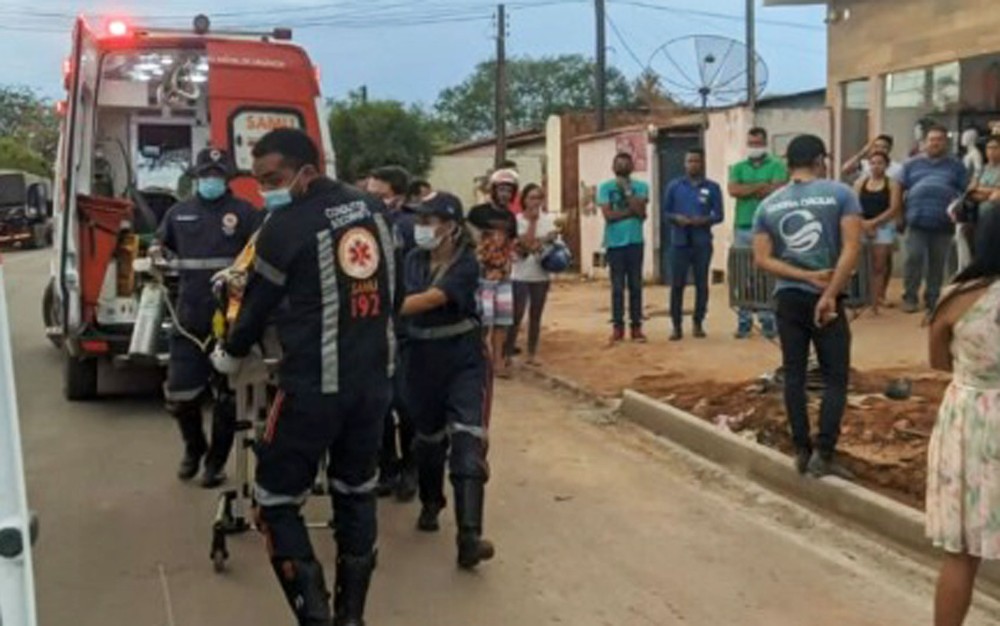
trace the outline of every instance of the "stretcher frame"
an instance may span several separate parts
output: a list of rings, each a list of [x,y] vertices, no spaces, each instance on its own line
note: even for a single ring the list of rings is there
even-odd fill
[[[230,377],[230,384],[235,396],[236,410],[236,439],[234,448],[235,484],[219,493],[215,515],[213,520],[210,557],[216,573],[225,573],[230,556],[228,537],[260,529],[251,513],[256,505],[253,480],[256,463],[252,451],[264,432],[274,385],[274,373],[277,367],[277,360],[262,358],[258,356],[249,356],[238,374]],[[311,494],[315,496],[330,495],[330,487],[326,469],[328,464],[323,461]],[[307,529],[332,529],[334,523],[330,520],[323,522],[308,522]]]

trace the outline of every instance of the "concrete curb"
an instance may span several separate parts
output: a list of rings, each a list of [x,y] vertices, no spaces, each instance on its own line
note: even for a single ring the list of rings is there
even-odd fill
[[[601,396],[589,390],[583,386],[569,379],[548,372],[543,368],[523,368],[522,372],[529,373],[534,376],[539,380],[550,385],[555,388],[568,392],[585,401],[607,409],[614,409],[618,406],[617,402]]]
[[[834,477],[817,480],[799,476],[788,457],[770,448],[747,440],[729,431],[718,428],[686,412],[633,391],[625,390],[620,411],[623,417],[728,469],[795,500],[821,510],[831,512],[928,560],[937,560],[941,555],[925,537],[923,513],[860,486]],[[980,572],[980,589],[995,598],[1000,599],[1000,563],[985,562]]]

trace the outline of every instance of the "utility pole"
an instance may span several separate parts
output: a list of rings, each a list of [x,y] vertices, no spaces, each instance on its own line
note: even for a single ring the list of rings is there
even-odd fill
[[[746,0],[746,37],[747,59],[747,105],[751,112],[755,111],[757,104],[757,85],[756,64],[757,60],[756,49],[755,22],[755,0]]]
[[[362,105],[368,105],[368,89],[367,85],[362,85],[360,88],[360,97]]]
[[[506,99],[507,89],[506,66],[506,48],[507,26],[505,4],[499,4],[497,9],[496,62],[495,113],[495,165],[498,169],[506,159],[507,140],[506,123]]]
[[[606,62],[606,11],[605,0],[595,0],[597,50],[596,51],[596,120],[598,133],[606,130],[606,88],[607,80],[606,75],[607,71]]]

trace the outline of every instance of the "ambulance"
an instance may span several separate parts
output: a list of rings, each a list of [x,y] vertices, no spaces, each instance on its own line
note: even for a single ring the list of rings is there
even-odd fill
[[[50,281],[42,305],[47,337],[63,351],[64,394],[72,401],[97,397],[99,364],[103,361],[122,368],[140,365],[128,349],[139,310],[142,276],[136,274],[136,260],[144,257],[158,225],[171,205],[193,194],[188,168],[199,149],[214,147],[230,151],[239,173],[231,185],[233,192],[260,207],[263,203],[251,174],[252,148],[261,137],[274,128],[293,127],[306,131],[320,147],[327,174],[334,176],[334,157],[319,79],[319,71],[302,48],[292,43],[290,29],[254,33],[214,31],[208,17],[198,15],[189,30],[150,29],[123,19],[108,19],[93,23],[78,18],[74,30],[72,51],[63,68],[66,100],[59,104],[62,122],[54,186],[54,242]],[[165,315],[156,362],[164,365],[170,321]]]

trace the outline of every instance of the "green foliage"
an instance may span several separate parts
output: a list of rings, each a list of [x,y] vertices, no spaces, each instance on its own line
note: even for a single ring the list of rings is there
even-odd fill
[[[28,150],[39,155],[50,164],[55,161],[57,149],[60,123],[52,102],[40,96],[30,88],[18,86],[0,86],[0,137],[11,139]]]
[[[389,100],[366,101],[359,93],[351,93],[345,101],[334,101],[330,118],[331,133],[337,155],[338,177],[350,182],[378,167],[388,165],[399,165],[407,169],[413,176],[424,177],[429,170],[438,140],[439,130],[435,122],[416,106],[406,107],[401,103]]]
[[[595,100],[595,63],[582,55],[565,55],[553,57],[509,59],[507,66],[507,128],[512,131],[543,127],[548,116],[570,110],[593,108]],[[442,91],[435,106],[437,116],[448,132],[448,139],[452,141],[464,141],[494,134],[494,122],[496,61],[480,63],[472,75],[459,85]],[[612,108],[626,108],[636,104],[632,86],[622,73],[614,68],[607,68],[607,92],[608,106]]]
[[[3,137],[0,141],[0,169],[8,169],[21,170],[45,177],[51,177],[50,162],[40,155],[32,151],[20,143],[16,139]]]

